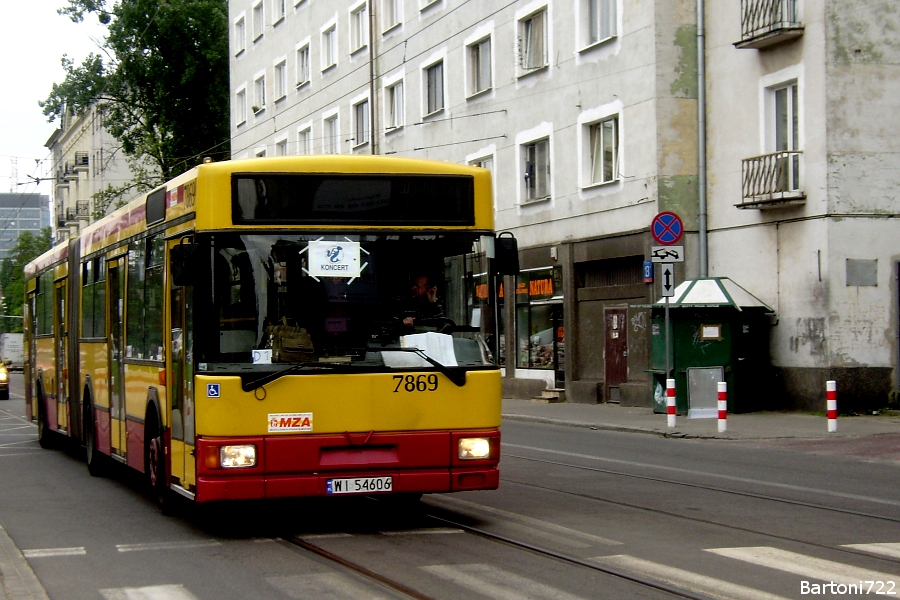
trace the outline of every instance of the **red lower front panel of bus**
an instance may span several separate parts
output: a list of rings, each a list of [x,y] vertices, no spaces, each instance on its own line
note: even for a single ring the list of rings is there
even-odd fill
[[[332,495],[336,489],[335,480],[371,479],[380,483],[389,478],[391,493],[431,493],[494,489],[499,485],[500,432],[495,429],[480,431],[373,433],[292,437],[280,436],[245,438],[203,438],[196,440],[197,474],[196,498],[197,502]],[[222,446],[249,445],[256,446],[256,466],[223,469],[218,462]],[[461,438],[488,438],[491,455],[486,459],[463,460],[459,458],[458,447]]]

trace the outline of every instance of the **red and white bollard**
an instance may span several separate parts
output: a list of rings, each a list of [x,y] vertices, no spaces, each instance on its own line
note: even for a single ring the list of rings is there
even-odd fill
[[[727,382],[718,382],[718,432],[727,432]]]
[[[667,398],[667,413],[668,427],[676,427],[676,400],[675,379],[667,379],[666,384],[667,388],[666,392]]]
[[[828,427],[828,432],[832,433],[837,431],[837,400],[836,381],[830,379],[826,384],[827,411]]]

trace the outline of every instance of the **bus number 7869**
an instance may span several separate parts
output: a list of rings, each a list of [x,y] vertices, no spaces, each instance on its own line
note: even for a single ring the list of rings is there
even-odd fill
[[[393,378],[397,383],[393,393],[397,393],[402,390],[408,392],[415,392],[436,391],[438,387],[438,375],[433,373],[428,375],[422,374],[416,376],[412,375],[394,375]]]

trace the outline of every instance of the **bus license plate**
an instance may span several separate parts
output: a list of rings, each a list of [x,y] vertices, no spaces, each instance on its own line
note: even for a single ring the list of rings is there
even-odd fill
[[[328,479],[326,482],[326,493],[330,495],[333,494],[361,494],[383,492],[392,492],[392,477],[364,477],[359,478]]]

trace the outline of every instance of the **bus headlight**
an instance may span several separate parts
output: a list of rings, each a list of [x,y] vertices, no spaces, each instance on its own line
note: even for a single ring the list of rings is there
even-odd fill
[[[256,445],[235,445],[233,446],[221,446],[219,454],[221,468],[244,468],[256,466]]]
[[[490,442],[488,438],[479,437],[477,438],[460,438],[458,444],[458,458],[461,460],[466,460],[485,459],[490,458],[491,453]]]
[[[4,371],[0,371],[0,382],[3,382],[7,381],[8,377],[8,373]]]

